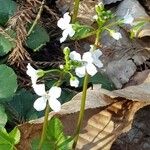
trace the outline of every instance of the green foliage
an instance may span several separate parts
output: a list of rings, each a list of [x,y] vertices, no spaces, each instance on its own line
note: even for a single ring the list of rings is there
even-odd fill
[[[71,137],[65,135],[63,132],[63,126],[61,122],[58,118],[53,117],[48,123],[48,125],[46,133],[46,138],[42,146],[42,150],[55,150],[53,149],[62,150],[71,150],[72,144],[72,138],[69,138]],[[32,150],[36,150],[39,142],[39,139],[34,139],[32,143]]]
[[[3,150],[1,149],[8,150],[14,150],[15,149],[15,145],[19,143],[20,139],[20,131],[16,128],[14,128],[10,133],[6,133],[8,132],[4,129],[6,128],[0,128],[0,149]]]
[[[4,127],[6,125],[7,121],[7,115],[6,115],[4,107],[1,105],[0,106],[0,127]]]
[[[91,27],[85,25],[81,25],[77,23],[72,25],[74,30],[75,30],[75,35],[74,33],[73,39],[81,39],[86,37],[87,35],[88,34],[89,34],[93,31],[95,30]]]
[[[9,38],[4,36],[5,35],[0,34],[0,56],[4,56],[5,55],[15,47],[15,44],[12,40],[11,42]],[[7,31],[9,37],[10,36],[12,38],[16,37],[15,36],[15,34],[12,30],[8,30],[10,31]]]
[[[17,5],[16,2],[15,2],[11,0],[0,0],[0,25],[2,26],[6,24],[9,18],[13,15],[15,14],[13,13],[15,13],[17,9]]]
[[[16,122],[20,123],[31,120],[31,119],[35,119],[39,117],[37,116],[41,116],[40,113],[39,113],[33,108],[33,104],[37,97],[37,96],[34,95],[28,91],[24,90],[26,89],[22,89],[20,90],[11,98],[7,99],[7,101],[10,101],[5,103],[6,112],[7,112],[9,118],[9,122],[13,123]]]
[[[17,88],[17,77],[15,73],[12,69],[12,68],[9,67],[5,65],[0,65],[0,96],[1,100],[3,98],[7,98],[12,96],[15,92]]]
[[[28,47],[32,49],[32,50],[36,52],[37,51],[44,45],[47,43],[45,42],[49,42],[49,36],[45,29],[45,27],[44,29],[41,25],[37,24],[33,29],[33,30],[29,36],[28,37],[26,42],[27,46]],[[30,24],[29,29],[31,26]]]

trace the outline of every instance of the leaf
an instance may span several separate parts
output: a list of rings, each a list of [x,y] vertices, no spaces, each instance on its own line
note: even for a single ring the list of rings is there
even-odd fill
[[[18,144],[20,140],[20,136],[21,137],[19,129],[16,127],[9,133],[9,135],[13,140],[14,138],[14,144]]]
[[[11,132],[13,133],[8,134],[6,130],[4,129],[6,128],[0,128],[0,149],[10,150],[14,150],[16,144],[19,142],[20,138],[20,131],[16,128]],[[16,140],[17,138],[17,142]]]
[[[4,56],[5,55],[10,51],[13,50],[11,49],[15,47],[15,43],[12,42],[7,38],[2,35],[0,35],[0,56]]]
[[[40,50],[41,47],[47,43],[45,42],[49,42],[50,38],[49,40],[49,36],[45,29],[45,27],[44,29],[41,25],[37,24],[33,29],[33,30],[29,36],[28,36],[26,41],[27,47],[31,48],[32,50],[36,52],[36,51]],[[28,26],[31,27],[31,26],[32,25]]]
[[[0,19],[1,17],[0,21],[0,25],[3,25],[1,26],[5,25],[10,17],[13,16],[17,9],[17,6],[16,2],[15,2],[11,0],[0,0]]]
[[[78,24],[78,23],[74,24],[73,23],[73,28],[75,31],[75,35],[74,33],[73,39],[81,39],[85,37],[86,36],[88,35],[86,34],[92,33],[90,32],[94,31],[92,27],[87,26]]]
[[[19,122],[17,123],[20,123],[31,120],[32,119],[38,118],[38,116],[41,116],[42,112],[38,113],[33,107],[33,104],[37,97],[37,96],[34,95],[28,91],[24,89],[22,89],[17,92],[16,93],[13,97],[7,100],[9,102],[5,103],[5,106],[7,114],[9,114],[9,120],[12,124],[13,123],[17,121]]]
[[[6,98],[10,97],[14,94],[16,90],[18,85],[17,84],[17,77],[14,71],[9,67],[5,65],[0,65],[0,98]]]
[[[60,150],[71,150],[72,143],[72,139],[64,135],[63,130],[63,126],[61,122],[58,118],[53,117],[48,123],[48,125],[46,133],[46,137],[42,145],[42,150],[48,150],[46,149],[53,150],[55,149]],[[32,150],[34,150],[38,149],[38,145],[40,141],[40,139],[38,138],[36,138],[32,140]]]
[[[3,106],[1,104],[0,107],[0,119],[1,117],[0,122],[0,127],[4,127],[6,125],[7,121],[7,113],[6,115],[5,110]]]

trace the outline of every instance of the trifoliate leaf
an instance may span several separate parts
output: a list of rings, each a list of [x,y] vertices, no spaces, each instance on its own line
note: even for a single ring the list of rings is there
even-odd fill
[[[17,77],[15,73],[12,68],[9,67],[5,65],[0,65],[0,98],[6,98],[10,97],[14,94],[16,90],[18,85],[17,84]]]
[[[29,36],[28,37],[26,41],[27,47],[31,48],[32,50],[36,52],[37,51],[44,45],[47,43],[45,42],[49,42],[49,36],[45,29],[46,28],[44,28],[40,25],[37,24],[33,29],[33,30]],[[28,26],[31,27],[31,26],[32,25]]]
[[[9,134],[9,135],[13,140],[14,138],[14,144],[18,144],[20,140],[20,135],[21,137],[19,129],[15,127]]]

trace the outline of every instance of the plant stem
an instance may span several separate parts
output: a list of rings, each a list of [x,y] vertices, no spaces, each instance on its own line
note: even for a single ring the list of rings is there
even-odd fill
[[[77,18],[78,13],[79,5],[80,0],[74,0],[75,4],[74,5],[74,9],[72,19],[72,23],[75,23]]]
[[[33,30],[39,19],[40,19],[43,8],[45,0],[43,0],[40,7],[39,11],[32,25],[27,34],[27,36],[29,36]]]
[[[83,91],[82,95],[81,104],[79,116],[77,124],[77,128],[76,128],[74,141],[73,148],[74,150],[76,147],[77,143],[79,135],[79,134],[83,120],[85,109],[85,105],[86,99],[87,89],[89,77],[90,76],[86,73],[85,77],[84,78]]]
[[[38,148],[38,150],[41,150],[42,149],[42,145],[46,135],[47,125],[48,121],[49,109],[50,109],[49,106],[48,101],[47,101],[45,113],[44,121],[43,125],[41,138],[40,141]]]

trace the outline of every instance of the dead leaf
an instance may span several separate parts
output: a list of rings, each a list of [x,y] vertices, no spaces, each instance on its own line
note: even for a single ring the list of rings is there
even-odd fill
[[[108,4],[117,3],[115,2],[123,1],[121,0],[103,0],[105,5]]]
[[[93,0],[95,1],[90,0],[86,1],[88,0],[84,0],[80,1],[80,2],[78,14],[78,19],[80,22],[80,23],[88,25],[91,25],[94,21],[93,17],[96,13],[95,12],[95,5],[99,3],[100,2],[102,2],[102,0]],[[62,13],[63,14],[67,11],[72,12],[73,10],[73,4],[74,0],[57,0],[56,3],[57,7]]]

